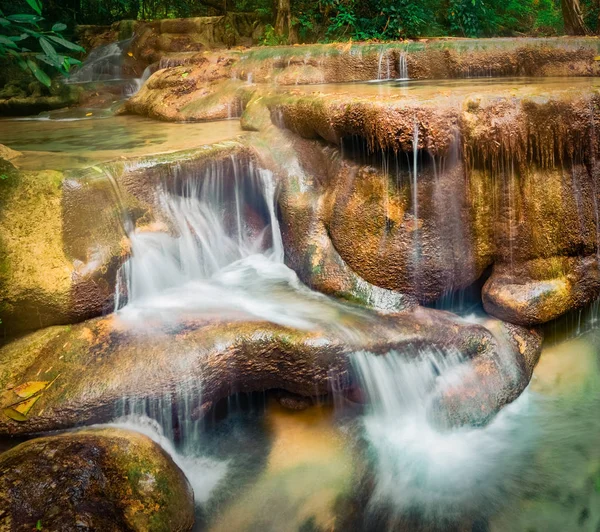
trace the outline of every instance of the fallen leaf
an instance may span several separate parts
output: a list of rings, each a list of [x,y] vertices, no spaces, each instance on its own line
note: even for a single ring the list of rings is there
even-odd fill
[[[88,113],[87,112],[85,116],[88,117],[93,115],[93,113],[91,112]]]
[[[26,382],[14,388],[14,393],[20,397],[25,399],[45,389],[49,382],[50,381],[29,381],[31,382]]]
[[[11,419],[21,422],[26,421],[27,416],[31,409],[40,397],[40,395],[36,395],[25,400],[10,406],[4,410],[4,414]]]
[[[129,57],[133,57],[133,53],[132,52],[128,52],[127,54]]]
[[[595,56],[594,59],[594,61],[600,61],[600,56]]]

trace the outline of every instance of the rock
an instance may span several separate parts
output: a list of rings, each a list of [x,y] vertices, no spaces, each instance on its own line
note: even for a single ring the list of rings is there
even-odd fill
[[[295,411],[302,411],[312,406],[313,402],[311,398],[298,395],[283,391],[280,391],[275,394],[276,401],[284,408],[288,410]]]
[[[368,43],[263,47],[242,51],[203,51],[242,40],[247,43],[253,39],[258,26],[240,14],[235,14],[228,27],[232,29],[231,36],[219,29],[223,23],[223,17],[166,20],[147,23],[137,30],[131,49],[133,57],[126,60],[140,63],[133,69],[138,77],[145,66],[157,62],[166,71],[154,77],[154,81],[133,101],[126,105],[129,112],[166,120],[186,120],[185,113],[180,110],[191,102],[205,109],[210,108],[219,93],[230,92],[228,82],[233,79],[263,84],[282,86],[363,81],[377,79],[383,75],[398,79],[400,58],[404,57],[411,79],[463,78],[479,72],[487,77],[492,73],[503,76],[529,75],[534,76],[577,75],[593,76],[600,72],[600,66],[593,60],[597,53],[594,39],[574,39],[568,49],[557,39],[521,40],[489,39],[478,41],[457,39],[414,43],[390,43],[373,45]],[[366,135],[377,131],[376,124],[388,124],[389,109],[383,105],[378,121],[373,117],[364,123],[364,132],[357,123],[357,130]],[[223,118],[222,114],[206,111],[199,116],[191,112],[189,119],[207,119]],[[313,122],[314,109],[306,109],[307,114],[299,110],[300,116],[307,122]],[[170,87],[157,85],[157,80],[170,78],[178,79]],[[450,132],[445,123],[435,128],[442,136]],[[411,115],[407,130],[410,144],[414,120]],[[200,84],[195,78],[208,76],[204,73],[207,68],[211,75]],[[220,70],[208,65],[223,65]],[[242,107],[249,100],[242,98]],[[313,98],[308,105],[316,103]]]
[[[391,95],[387,98],[340,93],[287,94],[275,92],[253,98],[242,123],[265,134],[270,129],[260,105],[270,110],[271,122],[306,139],[319,139],[312,144],[285,133],[299,168],[281,168],[284,186],[280,202],[287,261],[306,283],[328,293],[341,293],[335,286],[341,277],[330,266],[340,261],[368,284],[416,298],[424,304],[474,283],[493,264],[494,272],[482,292],[487,311],[501,319],[526,326],[544,323],[592,302],[600,292],[600,284],[595,257],[598,247],[598,167],[581,162],[599,156],[592,110],[599,97],[585,88],[579,92],[561,89],[538,95],[530,86],[517,94],[494,91],[495,96],[436,95],[435,106],[426,97]],[[417,140],[418,175],[416,195],[410,165],[402,162],[414,158],[413,139]],[[464,155],[458,151],[458,138],[464,138]],[[340,146],[340,151],[324,147],[324,142]],[[324,276],[324,256],[329,266]],[[560,164],[569,164],[568,172]]]
[[[438,385],[437,394],[433,401],[429,411],[432,420],[442,427],[455,427],[467,424],[478,425],[485,425],[496,415],[498,404],[506,405],[517,399],[524,389],[523,383],[529,383],[541,352],[542,335],[534,329],[529,330],[515,325],[505,324],[497,320],[492,320],[485,325],[489,330],[493,331],[497,347],[492,356],[484,355],[475,357],[471,363],[461,369],[460,379],[446,381]]]
[[[487,328],[461,321],[449,313],[420,308],[399,314],[376,314],[347,306],[343,319],[344,329],[300,331],[266,322],[231,321],[211,319],[181,321],[175,326],[160,321],[152,322],[152,333],[124,322],[117,316],[92,320],[74,326],[46,328],[0,348],[0,434],[29,434],[110,420],[123,410],[123,404],[166,404],[185,400],[190,411],[205,412],[206,406],[235,393],[278,389],[307,397],[329,393],[335,384],[336,392],[352,386],[348,355],[360,349],[379,354],[395,349],[413,357],[421,347],[460,351],[476,369],[485,364],[490,381],[485,398],[485,417],[477,417],[478,422],[491,419],[493,413],[518,396],[529,382],[530,372],[519,369],[534,364],[539,351],[520,327],[513,333],[524,341],[501,344]],[[23,405],[23,398],[16,393],[20,384],[39,381],[45,387],[37,393],[33,404]],[[479,383],[473,380],[463,387],[471,409],[478,394]],[[458,423],[470,422],[463,416],[456,418]],[[508,382],[503,375],[508,372],[512,378]]]
[[[482,294],[484,307],[487,312],[505,321],[530,326],[548,322],[570,311],[578,309],[597,298],[600,293],[600,275],[597,257],[558,257],[547,259],[540,259],[518,264],[512,270],[509,266],[497,267],[484,286]]]
[[[0,144],[0,159],[4,159],[6,161],[12,161],[22,155],[21,152],[19,152],[8,147],[4,145]]]
[[[192,529],[194,521],[194,507],[193,492],[184,474],[164,451],[148,437],[135,432],[113,428],[84,430],[30,440],[0,455],[0,528],[8,530],[34,530],[39,523],[43,530],[161,531],[168,530],[184,532]]]
[[[113,192],[109,180],[97,178],[92,182],[65,180],[63,174],[53,171],[36,172],[14,172],[0,182],[0,250],[0,319],[4,337],[10,337],[45,326],[77,322],[111,309],[116,271],[124,256],[123,232],[120,220],[115,216]]]

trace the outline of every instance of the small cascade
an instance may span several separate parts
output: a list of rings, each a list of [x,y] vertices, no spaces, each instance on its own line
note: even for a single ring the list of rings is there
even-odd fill
[[[350,315],[354,312],[301,284],[294,271],[285,265],[282,238],[276,213],[277,186],[272,173],[233,157],[216,163],[200,171],[174,169],[175,177],[156,191],[164,221],[129,232],[133,257],[123,265],[118,275],[117,298],[118,317],[143,326],[148,319],[156,318],[163,323],[175,323],[191,316],[208,315],[213,319],[219,316],[249,320],[264,320],[299,329],[330,328],[339,332],[346,328],[339,322],[342,314]]]
[[[81,83],[119,81],[123,81],[122,69],[123,58],[126,50],[130,43],[130,39],[119,41],[95,48],[89,55],[81,67],[70,76],[69,82],[74,84]]]
[[[141,89],[144,84],[152,74],[152,70],[150,66],[145,68],[145,69],[140,78],[133,78],[129,84],[125,87],[124,91],[126,97],[130,97],[135,95]]]
[[[413,134],[413,155],[412,178],[413,180],[412,195],[414,222],[414,230],[418,231],[418,153],[419,131],[419,125],[417,120],[415,118]]]
[[[119,417],[110,426],[134,431],[144,434],[157,443],[166,451],[185,474],[192,487],[196,504],[205,504],[215,489],[226,476],[228,469],[228,463],[210,458],[201,454],[201,447],[193,447],[189,439],[182,449],[174,444],[172,431],[165,422],[166,420],[157,415],[159,410],[162,415],[168,415],[165,405],[152,404],[143,404],[139,402],[124,400],[117,413]],[[151,411],[154,415],[149,417],[145,411]]]
[[[396,81],[406,81],[410,79],[408,74],[407,53],[406,51],[401,51],[399,55],[399,77]]]
[[[391,80],[391,68],[390,59],[387,48],[382,47],[379,53],[378,66],[378,71],[377,80],[381,81],[384,80]],[[384,57],[385,59],[385,66],[384,63]]]
[[[466,427],[449,431],[440,431],[429,422],[429,407],[437,390],[461,378],[464,359],[459,353],[423,351],[413,361],[398,352],[391,352],[384,356],[378,356],[367,353],[356,353],[351,361],[361,389],[366,397],[368,406],[363,418],[365,438],[373,457],[373,487],[367,512],[376,515],[386,515],[389,520],[385,525],[378,523],[381,530],[395,530],[398,522],[405,522],[407,516],[436,525],[441,531],[455,517],[475,514],[503,501],[502,489],[511,487],[534,440],[532,433],[522,434],[517,444],[513,438],[517,426],[516,417],[525,409],[529,399],[526,393],[515,403],[505,408],[489,426],[483,429]]]

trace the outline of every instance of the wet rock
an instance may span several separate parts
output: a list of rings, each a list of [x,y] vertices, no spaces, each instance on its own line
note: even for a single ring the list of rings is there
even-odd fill
[[[312,406],[313,402],[311,398],[298,395],[283,391],[278,391],[275,395],[277,402],[284,408],[288,410],[295,411],[303,411]]]
[[[0,315],[4,337],[10,337],[45,326],[75,322],[97,315],[111,308],[114,291],[114,280],[124,252],[122,245],[123,231],[119,220],[115,215],[112,187],[106,178],[87,183],[66,179],[59,171],[13,172],[0,182],[0,246],[1,252],[0,283]]]
[[[506,405],[517,399],[530,381],[541,352],[542,335],[538,332],[513,325],[491,320],[486,326],[493,332],[497,345],[496,349],[473,359],[472,363],[465,366],[460,370],[460,378],[448,380],[438,385],[437,396],[433,401],[429,412],[432,419],[443,427],[455,427],[467,424],[478,425],[485,425],[496,415],[499,404]]]
[[[164,70],[160,70],[153,75],[137,94],[128,100],[125,105],[125,111],[163,120],[188,121],[206,121],[239,117],[253,92],[252,88],[241,82],[232,80],[214,81],[214,70],[219,71],[224,67],[218,63],[204,62],[202,66],[185,66]]]
[[[127,104],[127,111],[165,120],[185,120],[186,116],[179,111],[189,102],[205,107],[211,107],[210,102],[200,103],[206,98],[215,100],[215,93],[227,91],[227,80],[236,79],[256,83],[280,86],[363,81],[388,78],[395,79],[404,75],[399,66],[401,62],[408,66],[408,73],[412,79],[462,78],[475,75],[530,75],[534,76],[577,75],[594,76],[600,67],[595,61],[596,47],[593,39],[572,39],[566,47],[564,41],[553,39],[467,41],[463,40],[418,42],[413,43],[305,45],[301,46],[256,48],[245,51],[218,51],[200,52],[204,48],[215,48],[215,43],[239,42],[241,35],[251,35],[254,40],[258,26],[243,20],[241,13],[231,24],[232,36],[215,30],[205,33],[204,25],[220,27],[223,17],[171,20],[151,22],[138,31],[131,48],[133,59],[142,65],[157,63],[167,71],[154,78],[154,89],[150,86],[133,102]],[[207,68],[206,63],[224,65],[218,72],[211,67],[210,84],[191,82]],[[179,83],[158,88],[155,83],[161,78],[178,78]],[[214,112],[200,115],[190,114],[189,119],[224,118]],[[387,124],[389,110],[383,107],[378,120]],[[369,134],[369,123],[376,124],[372,116],[370,121],[364,121],[365,133]],[[308,117],[315,112],[309,108],[304,122],[315,122]],[[440,133],[448,133],[448,128],[443,124],[438,129]],[[299,110],[301,118],[306,112]],[[245,29],[239,30],[240,23]]]
[[[192,529],[194,521],[194,506],[192,489],[183,473],[166,453],[148,437],[128,430],[108,428],[87,430],[39,438],[25,442],[0,455],[0,528],[8,530],[34,530],[38,524],[45,530],[161,531],[168,530],[184,532]]]
[[[235,393],[279,389],[306,397],[325,394],[334,389],[340,392],[351,385],[348,355],[358,350],[380,353],[395,349],[414,357],[422,347],[459,351],[472,360],[469,367],[486,367],[489,380],[486,419],[508,402],[517,397],[529,382],[530,372],[518,369],[529,366],[522,359],[526,357],[534,363],[537,351],[529,339],[501,345],[487,327],[463,322],[449,313],[420,308],[405,313],[378,315],[349,308],[350,314],[343,317],[344,329],[300,331],[264,322],[227,321],[212,319],[180,321],[177,325],[148,319],[145,327],[133,326],[115,316],[93,320],[75,326],[46,328],[0,348],[0,408],[0,434],[27,434],[108,420],[119,413],[124,397],[134,401],[181,401],[183,394],[191,411],[205,412],[203,406]],[[18,395],[19,385],[32,381],[45,383],[32,404],[22,405],[23,398]],[[474,380],[464,385],[463,392],[472,398],[478,394],[479,382]],[[512,367],[516,372],[507,383],[504,376]],[[459,423],[470,422],[466,417],[458,417]],[[493,386],[503,387],[496,394]]]
[[[597,298],[600,293],[600,274],[597,257],[558,257],[547,259],[539,259],[513,266],[497,267],[483,288],[483,304],[487,312],[505,321],[531,326],[548,322],[568,312],[582,307]]]

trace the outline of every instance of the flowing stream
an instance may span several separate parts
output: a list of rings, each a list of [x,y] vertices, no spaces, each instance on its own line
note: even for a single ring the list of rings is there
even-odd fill
[[[529,388],[485,427],[441,430],[430,421],[432,399],[440,386],[460,380],[466,359],[460,352],[422,349],[416,354],[394,351],[381,355],[360,351],[352,354],[352,370],[364,397],[337,396],[321,404],[315,399],[303,413],[281,409],[279,390],[262,394],[234,395],[214,406],[206,419],[197,414],[203,391],[192,381],[158,398],[123,397],[115,413],[115,425],[141,431],[157,441],[185,472],[193,487],[197,504],[198,530],[229,531],[233,530],[484,531],[568,531],[597,532],[600,528],[600,336],[591,319],[570,329],[577,334],[547,343]],[[157,205],[158,219],[136,229],[126,220],[132,255],[118,273],[116,319],[147,333],[158,323],[176,326],[188,319],[267,322],[299,330],[322,330],[352,337],[368,334],[375,315],[308,289],[287,265],[277,210],[278,186],[275,175],[249,161],[233,157],[193,170],[183,165],[174,168],[149,194]],[[9,145],[24,151],[24,169],[40,169],[40,152],[51,165],[85,166],[121,155],[153,153],[193,147],[195,135],[215,142],[239,135],[239,125],[226,121],[213,124],[159,124],[132,117],[112,117],[95,121],[84,116],[54,115],[29,121],[10,121],[12,133]],[[449,87],[463,93],[473,90],[474,82],[450,81],[428,86],[412,81],[408,84],[353,84],[318,87],[324,91],[371,95],[395,92],[404,97],[434,98]],[[124,43],[93,52],[85,65],[73,78],[73,82],[118,79]],[[406,203],[412,206],[418,263],[419,239],[419,181],[425,170],[419,167],[419,123],[415,120],[409,169],[412,188]],[[378,79],[390,79],[390,58],[381,51]],[[399,54],[400,79],[409,79],[406,55]],[[534,90],[524,80],[512,81],[520,91]],[[97,137],[99,151],[89,150],[90,136]],[[576,85],[598,84],[595,80],[570,80]],[[564,86],[565,80],[545,80],[548,85]],[[491,86],[482,80],[477,87],[483,92]]]

